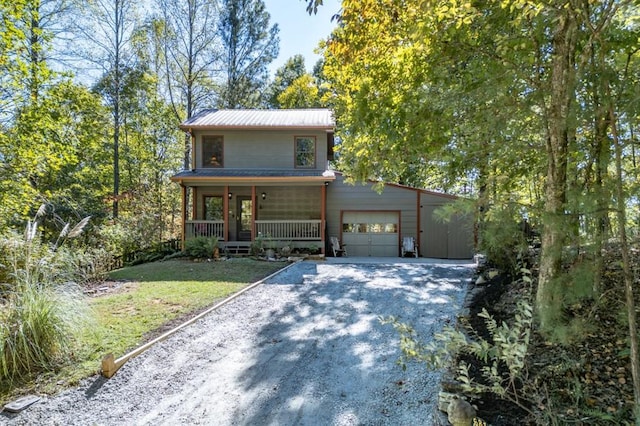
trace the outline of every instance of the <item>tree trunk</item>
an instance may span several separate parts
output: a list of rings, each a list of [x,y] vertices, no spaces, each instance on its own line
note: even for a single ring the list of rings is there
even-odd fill
[[[625,287],[626,303],[629,327],[630,347],[630,359],[634,389],[634,412],[636,424],[640,424],[640,364],[638,356],[638,336],[636,318],[635,303],[633,291],[634,276],[630,265],[629,250],[626,232],[626,199],[623,188],[622,161],[622,149],[618,135],[614,111],[612,106],[610,106],[609,116],[611,121],[611,126],[615,151],[617,214],[620,245]]]
[[[117,219],[119,212],[119,204],[118,204],[120,188],[120,174],[119,155],[120,133],[120,115],[121,85],[122,84],[121,77],[121,33],[123,24],[122,17],[123,12],[121,0],[116,0],[114,6],[114,62],[113,103],[114,126],[113,141],[114,139],[113,152],[113,219]]]
[[[561,275],[563,246],[566,238],[565,215],[568,152],[570,128],[570,109],[574,94],[575,75],[574,60],[576,42],[575,38],[577,26],[573,16],[567,12],[559,12],[552,41],[551,83],[550,98],[547,110],[547,178],[545,190],[545,199],[539,281],[536,299],[536,305],[539,316],[541,331],[549,332],[560,317],[563,293],[561,284],[557,279]]]

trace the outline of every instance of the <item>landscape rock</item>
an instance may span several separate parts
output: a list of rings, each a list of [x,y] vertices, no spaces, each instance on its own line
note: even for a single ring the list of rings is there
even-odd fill
[[[452,426],[471,426],[476,415],[476,411],[470,403],[456,395],[450,400],[447,410],[448,419]]]

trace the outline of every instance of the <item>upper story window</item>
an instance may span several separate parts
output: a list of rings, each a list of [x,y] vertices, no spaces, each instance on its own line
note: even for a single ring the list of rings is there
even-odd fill
[[[295,137],[295,166],[298,168],[315,168],[316,145],[316,141],[315,137],[309,136],[302,137]]]
[[[223,136],[202,136],[202,160],[204,168],[217,167],[223,167]]]

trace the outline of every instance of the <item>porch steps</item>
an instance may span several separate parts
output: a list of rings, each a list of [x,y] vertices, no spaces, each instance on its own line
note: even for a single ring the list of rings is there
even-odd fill
[[[247,256],[250,254],[250,242],[229,242],[224,244],[224,249],[229,255]]]

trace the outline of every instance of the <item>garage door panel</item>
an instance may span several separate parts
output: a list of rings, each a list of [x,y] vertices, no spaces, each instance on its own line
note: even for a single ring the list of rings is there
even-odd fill
[[[394,245],[385,245],[387,246],[380,245],[372,245],[370,250],[371,256],[376,257],[394,257],[398,256],[398,244]]]
[[[364,233],[343,233],[343,241],[347,249],[348,255],[353,256],[368,256],[369,248],[369,238],[368,234]]]

